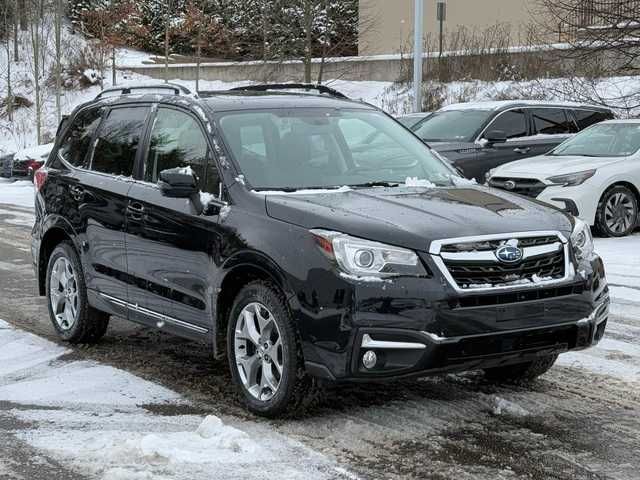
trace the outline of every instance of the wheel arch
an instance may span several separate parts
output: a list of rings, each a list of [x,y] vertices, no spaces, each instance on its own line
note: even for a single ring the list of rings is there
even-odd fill
[[[623,186],[630,189],[634,193],[640,206],[640,191],[636,185],[629,181],[625,179],[617,178],[619,179],[613,179],[607,182],[607,186],[601,191],[599,198],[599,202],[601,201],[606,193],[613,188],[620,186]]]
[[[217,289],[213,346],[214,344],[214,354],[218,359],[226,353],[226,332],[228,324],[228,314],[237,295],[244,286],[255,280],[263,280],[271,283],[283,292],[287,300],[295,295],[282,269],[272,260],[263,254],[256,252],[241,252],[225,262],[223,266],[224,274]]]
[[[43,228],[44,233],[40,242],[38,253],[37,265],[38,277],[38,288],[40,297],[46,295],[46,275],[49,259],[55,248],[63,241],[69,241],[75,246],[73,239],[75,236],[73,229],[65,220],[60,217],[57,217],[48,219]]]

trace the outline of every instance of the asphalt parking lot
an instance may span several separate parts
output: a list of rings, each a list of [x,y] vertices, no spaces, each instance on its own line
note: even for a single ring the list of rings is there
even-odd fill
[[[234,392],[226,364],[213,361],[207,347],[114,319],[104,340],[99,345],[78,347],[62,355],[63,361],[88,360],[121,369],[179,394],[190,402],[147,407],[151,415],[217,415],[228,421],[256,425],[290,438],[342,466],[348,474],[332,474],[337,478],[509,479],[639,479],[640,467],[640,299],[640,272],[632,265],[610,267],[613,296],[612,314],[606,339],[597,349],[569,356],[531,386],[495,386],[485,382],[480,373],[432,378],[381,385],[344,386],[328,390],[324,401],[298,418],[268,421],[247,414]],[[12,326],[58,343],[48,319],[44,298],[37,297],[29,250],[29,208],[0,204],[0,318]],[[37,431],[43,419],[35,418],[28,422],[11,412],[30,408],[27,402],[3,402],[0,394],[0,478],[57,479],[93,478],[82,469],[49,452],[19,440],[21,430]]]

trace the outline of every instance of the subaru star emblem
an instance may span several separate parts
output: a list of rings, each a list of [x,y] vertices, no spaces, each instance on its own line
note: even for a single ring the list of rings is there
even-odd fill
[[[507,244],[500,247],[496,250],[495,255],[497,259],[504,263],[515,263],[520,261],[523,257],[523,253],[521,249],[516,246]]]
[[[512,180],[509,180],[504,183],[504,188],[508,190],[514,190],[516,187],[516,182]]]

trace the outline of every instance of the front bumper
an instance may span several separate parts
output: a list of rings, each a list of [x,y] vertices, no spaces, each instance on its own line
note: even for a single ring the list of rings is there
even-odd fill
[[[609,313],[609,292],[601,259],[595,256],[589,266],[583,265],[576,277],[559,285],[504,292],[486,292],[464,295],[450,289],[443,280],[435,277],[430,280],[406,279],[382,285],[368,284],[354,285],[351,293],[340,292],[340,298],[351,298],[353,303],[345,309],[318,308],[313,316],[303,317],[303,350],[307,371],[314,376],[335,381],[378,381],[481,369],[530,361],[542,356],[587,348],[598,343],[604,333]],[[369,350],[376,354],[375,366],[364,367],[363,357]]]
[[[591,189],[583,185],[574,187],[549,186],[543,190],[537,198],[539,200],[570,212],[584,221],[589,225],[594,225],[596,214],[599,195]],[[574,207],[576,211],[571,211]]]
[[[390,329],[361,329],[358,334],[351,365],[352,379],[392,378],[427,375],[487,368],[530,361],[542,356],[587,348],[598,343],[604,334],[609,310],[609,303],[608,298],[587,317],[573,322],[566,322],[539,327],[514,330],[497,333],[483,334],[458,337],[440,337],[429,332],[405,331]],[[377,362],[373,368],[364,367],[363,358],[368,350],[376,353]]]

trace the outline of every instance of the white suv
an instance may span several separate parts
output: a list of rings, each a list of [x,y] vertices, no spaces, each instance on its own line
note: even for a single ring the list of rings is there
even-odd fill
[[[638,212],[640,184],[640,120],[611,120],[594,125],[562,143],[547,154],[507,164],[490,171],[487,176],[489,185],[535,198],[566,210],[593,226],[603,235],[618,237],[630,234],[638,224]]]

